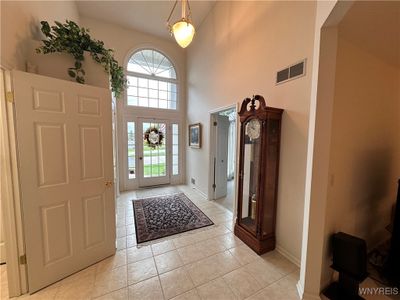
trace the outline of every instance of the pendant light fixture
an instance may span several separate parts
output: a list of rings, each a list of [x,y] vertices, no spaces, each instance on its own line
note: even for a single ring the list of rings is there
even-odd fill
[[[176,0],[175,3],[167,20],[167,27],[170,32],[174,37],[176,41],[182,48],[186,48],[192,41],[195,33],[195,29],[191,21],[191,12],[188,0],[180,0],[182,5],[182,18],[171,26],[170,21],[171,17],[176,7],[178,0]]]

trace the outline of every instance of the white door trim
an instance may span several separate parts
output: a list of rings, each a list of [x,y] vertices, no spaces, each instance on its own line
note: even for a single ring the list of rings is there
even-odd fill
[[[240,103],[238,102],[236,103],[217,108],[209,111],[209,126],[210,130],[209,141],[210,146],[209,149],[209,176],[207,200],[212,200],[214,195],[213,186],[213,159],[216,151],[215,147],[212,147],[215,137],[216,133],[215,129],[213,125],[213,114],[230,109],[235,108],[237,113],[240,108]],[[237,165],[239,161],[239,156],[238,147],[240,138],[239,133],[239,125],[240,123],[238,119],[236,122],[236,148],[235,152],[236,162],[235,168],[234,189],[235,189],[234,196],[234,200],[233,213],[236,220],[237,205],[236,201],[237,193],[237,186],[238,170]]]
[[[120,167],[119,160],[119,156],[118,135],[118,130],[117,109],[117,105],[118,99],[115,98],[113,93],[112,95],[112,118],[113,128],[112,132],[113,138],[113,153],[114,157],[113,157],[115,161],[113,161],[115,169],[114,172],[114,180],[115,198],[119,197],[120,193],[120,173],[119,169]]]
[[[4,80],[4,91],[2,86],[0,101],[0,128],[1,130],[0,135],[3,142],[0,146],[1,168],[1,179],[2,214],[5,242],[5,246],[7,254],[7,271],[8,279],[9,297],[15,297],[27,292],[26,267],[19,264],[19,256],[24,254],[24,239],[23,235],[19,185],[17,164],[14,119],[14,103],[5,100],[5,92],[12,92],[11,76],[10,72],[2,68],[2,73],[1,80]]]
[[[228,168],[228,162],[229,140],[229,130],[230,124],[229,117],[216,114],[212,114],[213,118],[217,125],[212,127],[216,128],[215,129],[215,137],[213,146],[214,150],[214,154],[213,177],[214,177],[213,184],[213,199],[219,199],[227,196],[227,188],[228,178],[227,174]]]
[[[127,152],[128,145],[127,122],[133,122],[135,127],[135,138],[136,134],[138,122],[138,118],[133,116],[126,116],[123,120],[122,125],[120,129],[121,139],[117,142],[119,142],[119,149],[122,159],[119,160],[120,177],[119,178],[122,183],[123,187],[123,191],[138,189],[138,167],[137,160],[135,160],[135,179],[128,179],[128,150]],[[137,156],[136,148],[137,146],[135,142],[135,159]]]
[[[186,142],[185,137],[186,131],[185,122],[179,118],[172,116],[161,116],[156,118],[146,115],[142,116],[130,115],[127,114],[122,117],[118,131],[119,137],[118,141],[119,145],[119,178],[121,185],[121,191],[135,190],[140,188],[139,179],[139,172],[140,174],[138,159],[138,151],[136,150],[136,159],[135,163],[136,169],[136,178],[132,179],[128,179],[128,164],[127,149],[128,145],[127,138],[127,129],[126,131],[127,122],[135,122],[135,139],[137,140],[142,138],[138,130],[141,120],[141,119],[162,121],[167,123],[168,129],[167,141],[170,145],[170,151],[172,151],[172,134],[171,128],[172,124],[178,124],[179,128],[179,166],[179,175],[172,175],[172,152],[169,158],[167,157],[170,168],[170,184],[174,185],[182,183],[185,176],[185,159],[184,161]],[[135,144],[136,149],[138,149],[139,145]]]

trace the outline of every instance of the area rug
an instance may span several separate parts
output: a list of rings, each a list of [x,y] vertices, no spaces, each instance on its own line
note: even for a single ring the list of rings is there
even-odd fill
[[[137,244],[152,240],[188,231],[212,225],[214,223],[183,193],[170,194],[172,195],[156,196],[142,199],[132,200],[135,218],[136,236]]]

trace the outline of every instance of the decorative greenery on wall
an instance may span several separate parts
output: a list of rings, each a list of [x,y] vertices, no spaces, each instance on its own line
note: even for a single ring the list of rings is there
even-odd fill
[[[112,49],[108,49],[104,47],[104,42],[92,38],[89,33],[89,29],[80,27],[73,21],[66,20],[65,24],[55,21],[56,26],[50,26],[47,21],[41,21],[41,30],[46,37],[43,41],[43,45],[36,49],[37,53],[45,54],[58,52],[71,54],[75,60],[74,67],[68,68],[68,75],[79,83],[85,83],[85,72],[82,65],[85,51],[89,52],[94,61],[103,66],[105,70],[110,76],[110,81],[112,90],[117,98],[120,96],[126,87],[126,79],[122,68],[114,58]]]

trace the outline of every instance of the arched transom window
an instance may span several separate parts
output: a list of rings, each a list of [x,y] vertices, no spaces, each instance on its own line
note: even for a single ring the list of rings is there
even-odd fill
[[[135,52],[129,59],[127,67],[127,78],[128,82],[127,95],[127,105],[163,109],[177,109],[177,101],[178,97],[177,92],[177,80],[175,68],[169,59],[158,51],[150,49],[145,49]]]

